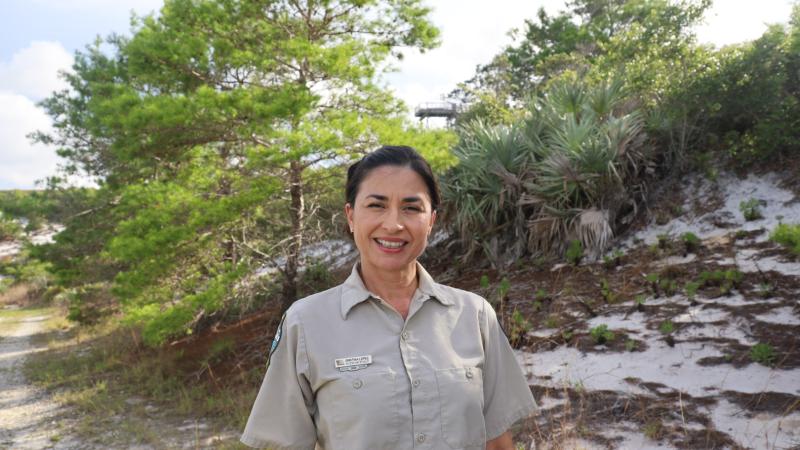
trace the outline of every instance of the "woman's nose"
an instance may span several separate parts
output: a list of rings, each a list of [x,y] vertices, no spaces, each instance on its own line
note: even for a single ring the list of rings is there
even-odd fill
[[[389,208],[383,222],[383,227],[388,231],[392,231],[401,230],[405,227],[402,222],[402,217],[399,211],[393,208]]]

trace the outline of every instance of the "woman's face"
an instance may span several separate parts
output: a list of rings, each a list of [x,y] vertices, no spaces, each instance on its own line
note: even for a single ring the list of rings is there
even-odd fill
[[[425,248],[437,214],[432,210],[430,197],[427,186],[421,176],[408,167],[394,166],[380,166],[370,171],[359,185],[354,204],[346,203],[345,210],[349,225],[360,253],[362,270],[387,272],[405,270],[414,264]]]

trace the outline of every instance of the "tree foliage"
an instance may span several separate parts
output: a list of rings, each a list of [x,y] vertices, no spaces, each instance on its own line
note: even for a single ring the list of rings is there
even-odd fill
[[[87,173],[101,180],[96,203],[68,225],[51,254],[64,281],[75,283],[114,282],[110,292],[121,300],[127,319],[143,327],[146,342],[155,344],[242,308],[242,292],[261,282],[253,276],[255,268],[280,261],[283,306],[295,300],[304,242],[331,235],[320,231],[320,202],[331,197],[323,179],[337,173],[333,168],[386,142],[403,142],[417,146],[441,167],[449,164],[447,131],[430,132],[407,125],[402,105],[375,82],[389,60],[407,46],[426,50],[437,44],[438,32],[427,19],[428,9],[417,0],[270,1],[260,0],[167,0],[159,15],[136,19],[132,37],[112,36],[106,41],[110,51],[99,42],[77,55],[73,73],[66,76],[71,88],[42,102],[54,122],[55,134],[38,133],[38,140],[58,145],[70,171]],[[76,229],[93,221],[92,234]],[[103,263],[96,266],[78,266],[89,262]]]

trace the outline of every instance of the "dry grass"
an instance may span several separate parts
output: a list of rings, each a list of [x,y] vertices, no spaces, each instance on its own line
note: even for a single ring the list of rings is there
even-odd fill
[[[180,366],[180,353],[168,349],[154,350],[141,347],[130,330],[116,325],[110,320],[93,327],[60,328],[55,321],[47,332],[36,337],[37,342],[48,349],[29,357],[24,368],[25,376],[34,384],[49,391],[58,403],[66,406],[75,425],[70,430],[83,442],[109,447],[145,444],[158,448],[169,448],[192,441],[199,447],[207,447],[212,441],[215,448],[242,448],[238,442],[239,431],[243,429],[259,383],[252,381],[261,376],[254,372],[249,383],[239,381],[223,386],[214,386],[194,380]],[[197,430],[185,425],[196,422],[203,425]],[[62,320],[64,315],[54,314]]]

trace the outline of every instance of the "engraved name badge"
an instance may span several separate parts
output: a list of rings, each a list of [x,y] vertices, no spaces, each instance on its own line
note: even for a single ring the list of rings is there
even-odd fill
[[[349,371],[354,371],[366,368],[372,363],[372,355],[365,355],[363,356],[356,356],[350,357],[338,358],[334,360],[335,368],[342,372]]]

